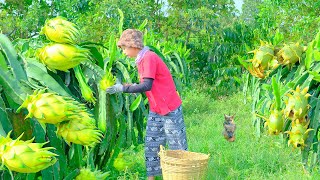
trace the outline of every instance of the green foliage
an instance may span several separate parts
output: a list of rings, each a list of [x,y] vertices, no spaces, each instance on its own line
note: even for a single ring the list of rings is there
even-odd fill
[[[172,38],[183,43],[191,49],[190,54],[191,60],[189,62],[191,69],[191,75],[198,79],[202,79],[217,87],[222,86],[229,88],[239,85],[237,81],[234,81],[234,77],[241,73],[241,68],[237,66],[237,62],[235,54],[238,54],[244,46],[241,46],[242,40],[247,38],[243,36],[245,28],[242,28],[240,24],[234,25],[229,22],[237,22],[233,19],[235,18],[234,3],[233,1],[216,1],[212,2],[202,1],[168,1],[171,7],[168,11],[168,21],[165,26],[162,27],[162,32],[166,32],[164,38],[168,39]],[[179,27],[173,29],[172,27]]]
[[[76,23],[85,34],[85,39],[94,42],[101,42],[107,40],[109,34],[117,31],[118,27],[116,26],[119,22],[118,8],[122,9],[126,17],[124,20],[124,29],[135,27],[137,28],[145,19],[149,19],[149,22],[153,22],[155,23],[154,27],[161,19],[162,13],[160,10],[162,5],[160,1],[149,1],[145,2],[139,1],[133,1],[129,3],[126,1],[115,1],[111,2],[108,0],[85,0],[77,1],[79,0],[56,1],[29,1],[10,1],[0,2],[1,11],[0,12],[0,20],[1,24],[8,24],[0,29],[4,34],[9,35],[11,39],[32,37],[37,35],[44,23],[46,19],[58,16],[62,16]],[[88,22],[90,22],[90,26],[86,26]]]
[[[284,179],[294,179],[299,176],[302,179],[315,179],[319,178],[318,170],[308,174],[302,170],[300,161],[301,157],[300,152],[288,148],[286,143],[280,136],[267,136],[263,134],[259,139],[255,134],[255,128],[252,124],[252,113],[250,112],[252,96],[248,96],[246,105],[243,101],[244,96],[240,93],[235,93],[228,96],[223,96],[218,99],[213,97],[205,89],[211,86],[206,84],[185,92],[183,102],[183,107],[188,139],[189,149],[190,151],[206,153],[210,153],[210,157],[208,169],[208,175],[207,179],[275,179],[279,178]],[[222,134],[223,128],[224,114],[235,114],[235,122],[237,126],[236,133],[236,138],[235,142],[231,143],[225,140]]]
[[[128,3],[127,1],[112,1],[83,0],[79,1],[70,0],[66,1],[55,1],[51,2],[43,1],[6,1],[0,4],[2,8],[0,22],[9,25],[2,27],[3,33],[8,35],[11,39],[32,37],[37,35],[45,19],[59,15],[65,17],[78,25],[84,34],[83,40],[103,43],[108,41],[111,37],[120,34],[114,33],[122,29],[137,28],[147,19],[146,29],[154,29],[154,36],[165,41],[181,44],[191,49],[188,66],[193,68],[190,75],[198,79],[203,79],[216,86],[221,86],[227,89],[236,90],[242,82],[237,79],[242,72],[237,59],[246,55],[246,47],[251,48],[259,43],[260,39],[271,39],[275,42],[292,41],[308,42],[317,31],[319,24],[319,2],[311,0],[303,1],[288,1],[268,0],[244,1],[242,12],[239,17],[232,1],[189,1],[171,0],[166,2],[162,1],[136,1]],[[119,7],[123,13],[123,18],[118,12]],[[157,46],[154,42],[147,45]],[[86,26],[89,21],[91,26]]]
[[[60,148],[56,150],[61,154],[59,161],[65,162],[69,169],[61,173],[60,178],[65,176],[74,177],[79,173],[79,168],[85,165],[91,166],[108,167],[103,170],[115,170],[111,165],[122,149],[143,143],[144,119],[148,111],[144,103],[146,98],[143,94],[137,97],[120,95],[107,95],[100,91],[97,85],[104,73],[109,70],[125,83],[139,82],[133,61],[125,57],[115,44],[122,31],[128,28],[138,28],[144,32],[144,42],[163,59],[172,72],[178,91],[184,96],[183,89],[195,79],[202,83],[209,83],[210,87],[206,88],[212,96],[221,98],[238,90],[242,87],[245,94],[252,95],[251,111],[268,115],[273,98],[277,99],[277,108],[283,106],[282,97],[288,90],[300,85],[312,89],[310,120],[310,127],[317,128],[318,96],[319,75],[320,69],[319,34],[312,40],[318,31],[320,19],[318,15],[320,11],[319,1],[309,0],[302,1],[258,0],[252,1],[244,0],[242,12],[238,17],[233,0],[197,1],[183,1],[179,0],[157,1],[152,0],[144,1],[75,0],[55,1],[8,0],[0,2],[0,24],[5,24],[0,30],[4,34],[0,38],[0,113],[1,123],[0,134],[6,134],[19,123],[12,123],[12,119],[21,118],[22,114],[15,116],[12,112],[18,107],[25,95],[35,89],[46,88],[65,96],[70,96],[81,102],[85,102],[73,70],[67,73],[61,72],[53,73],[34,59],[35,50],[48,42],[44,37],[38,34],[46,19],[60,15],[77,24],[83,33],[80,46],[90,49],[94,62],[86,62],[81,65],[86,83],[92,88],[98,105],[86,104],[100,122],[100,126],[107,127],[105,137],[100,145],[90,152],[80,146],[66,146],[52,136],[54,129],[49,128],[46,136],[35,119],[31,119],[31,129],[36,137],[36,141],[43,142],[47,137]],[[269,41],[278,46],[286,42],[298,42],[307,45],[306,56],[299,67],[280,67],[270,74],[272,80],[268,78],[262,81],[249,76],[242,66],[246,66],[245,60],[250,58],[247,52],[259,44],[261,39]],[[319,149],[314,143],[310,151],[306,148],[303,155],[305,161],[311,156],[311,169],[319,157]],[[254,116],[255,132],[258,136],[262,136],[264,122]],[[58,165],[42,173],[46,177],[51,172],[57,177]],[[315,139],[309,138],[307,141],[310,148]],[[122,173],[124,178],[131,177],[130,173]],[[318,130],[309,134],[316,138]],[[40,175],[28,175],[29,180]],[[1,177],[8,178],[8,174],[4,173]],[[286,129],[290,128],[290,123],[286,123]],[[25,175],[15,174],[22,179]],[[239,172],[232,172],[235,178]],[[204,110],[195,108],[195,112]],[[68,152],[64,156],[62,152]],[[274,167],[268,170],[274,171]]]
[[[318,16],[320,10],[319,1],[309,0],[302,2],[297,0],[289,1],[268,0],[264,1],[256,0],[255,2],[251,1],[245,1],[242,9],[244,13],[242,14],[241,18],[250,25],[255,32],[255,40],[259,42],[259,39],[270,39],[273,37],[275,30],[279,29],[281,33],[285,35],[285,41],[300,41],[304,43],[310,41],[313,36],[317,33],[319,25],[320,20]]]
[[[240,72],[237,66],[228,69],[229,74],[224,79],[217,79],[224,71],[219,69],[226,65],[230,67],[237,63],[235,56],[232,55],[237,53],[238,49],[232,41],[238,39],[238,34],[234,33],[230,24],[235,16],[234,1],[216,1],[212,2],[204,1],[168,1],[166,7],[164,1],[136,1],[128,3],[127,1],[91,1],[83,0],[81,1],[70,0],[62,2],[58,1],[49,2],[45,1],[30,1],[28,5],[24,4],[17,5],[17,3],[10,1],[1,4],[4,8],[2,16],[7,18],[0,19],[1,23],[9,24],[8,28],[2,29],[3,33],[8,35],[11,39],[32,37],[37,35],[44,23],[45,19],[59,15],[65,17],[78,25],[84,34],[83,41],[106,42],[113,36],[120,35],[113,33],[118,31],[118,26],[124,24],[119,29],[136,28],[146,20],[148,20],[145,29],[154,29],[154,37],[163,39],[170,42],[169,45],[170,51],[175,51],[186,61],[188,56],[192,57],[188,61],[193,70],[192,74],[203,77],[210,75],[209,82],[221,81],[225,82],[231,80]],[[191,48],[189,55],[183,56],[179,51],[179,47],[187,47]],[[146,44],[160,47],[153,42],[146,35],[145,40],[151,42]],[[118,15],[118,7],[123,11],[123,17]],[[179,45],[172,48],[175,43]],[[238,84],[238,82],[233,82],[230,84]],[[13,13],[14,9],[19,13]],[[86,24],[90,21],[90,27]],[[161,43],[161,47],[167,46]],[[177,70],[177,76],[181,76]],[[227,55],[224,59],[220,57]],[[201,71],[206,74],[200,74]],[[181,70],[185,71],[185,67]]]
[[[302,161],[304,168],[310,171],[315,170],[318,160],[313,156],[319,152],[318,146],[319,142],[316,137],[316,130],[320,128],[320,121],[316,118],[319,112],[318,108],[319,96],[319,81],[317,81],[317,75],[320,71],[320,65],[316,55],[319,51],[316,44],[318,40],[320,32],[316,35],[314,40],[309,43],[308,49],[303,57],[300,61],[291,66],[285,66],[281,65],[267,77],[263,79],[258,79],[252,78],[250,81],[252,82],[251,91],[253,98],[252,113],[262,114],[268,117],[274,108],[285,112],[289,107],[288,102],[284,103],[283,100],[286,100],[288,95],[292,90],[308,88],[308,92],[311,96],[308,101],[310,107],[307,111],[307,115],[303,115],[303,119],[298,120],[301,123],[305,122],[309,129],[313,129],[314,132],[310,132],[305,142],[305,147],[301,147]],[[264,120],[253,116],[253,121],[256,127],[256,133],[259,137],[263,131]],[[285,124],[282,132],[290,131],[291,127],[293,126],[292,122],[296,121],[296,119],[287,118],[283,117]],[[283,136],[286,142],[290,134],[284,132]],[[293,110],[291,113],[295,113]]]
[[[98,43],[84,42],[79,45],[90,50],[92,55],[93,61],[86,61],[81,65],[69,70],[69,72],[61,72],[63,71],[52,72],[34,58],[34,53],[36,49],[44,45],[47,42],[40,37],[24,40],[14,40],[15,47],[5,35],[1,34],[1,67],[0,75],[1,89],[1,107],[0,116],[2,116],[0,134],[5,135],[8,131],[13,130],[15,137],[24,132],[26,137],[30,139],[32,134],[37,142],[44,142],[46,138],[50,141],[49,145],[57,148],[53,151],[59,155],[59,162],[37,174],[33,177],[41,176],[48,179],[52,173],[56,179],[75,176],[79,173],[78,169],[83,167],[96,168],[105,171],[116,171],[113,164],[117,156],[128,148],[137,146],[143,142],[144,121],[146,118],[148,109],[144,103],[145,96],[140,95],[136,98],[129,94],[121,94],[109,95],[104,91],[99,88],[99,83],[105,72],[111,71],[122,83],[132,83],[138,81],[138,76],[134,61],[124,57],[120,50],[116,45],[119,34],[115,33],[110,36],[109,41],[104,44]],[[93,94],[98,101],[96,104],[92,103],[86,104],[87,108],[93,113],[98,127],[105,133],[101,143],[91,148],[73,144],[69,146],[62,140],[58,138],[55,132],[57,131],[56,127],[51,125],[46,126],[40,125],[36,119],[30,119],[24,120],[25,112],[18,114],[14,113],[26,97],[27,94],[31,94],[33,90],[46,88],[50,92],[55,92],[60,95],[72,97],[78,101],[84,103],[87,101],[82,96],[81,84],[78,83],[82,83],[93,90]],[[180,82],[186,83],[188,70],[185,60],[188,56],[189,50],[180,44],[176,45],[177,51],[168,48],[173,46],[168,43],[160,43],[155,36],[149,36],[148,40],[157,45],[157,48],[153,48],[165,61],[168,65],[168,67],[177,69],[174,79],[177,83]],[[144,30],[146,35],[153,34],[152,30],[148,31]],[[147,21],[144,21],[140,28],[144,29]],[[13,177],[24,176],[16,172]],[[120,24],[118,33],[122,31]],[[121,15],[122,11],[118,10]],[[181,58],[179,54],[183,55]]]

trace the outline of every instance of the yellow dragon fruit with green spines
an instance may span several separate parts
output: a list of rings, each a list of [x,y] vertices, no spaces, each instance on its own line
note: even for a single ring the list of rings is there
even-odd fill
[[[275,58],[274,55],[274,47],[270,44],[266,42],[260,41],[260,43],[261,43],[259,48],[249,52],[250,53],[254,53],[254,56],[252,60],[251,61],[253,65],[253,67],[257,67],[256,68],[260,66],[264,69],[266,69],[269,65],[271,61]]]
[[[100,81],[99,84],[100,84],[100,88],[103,90],[105,90],[110,87],[114,85],[116,82],[116,77],[112,75],[111,71],[107,71],[103,77]]]
[[[287,45],[285,44],[283,48],[281,48],[279,52],[277,54],[278,60],[280,64],[292,66],[292,65],[301,60],[302,52],[303,54],[304,48],[298,43],[291,43]]]
[[[98,170],[92,171],[90,169],[86,168],[82,168],[80,171],[80,172],[78,176],[76,176],[75,180],[106,180],[109,175],[109,173],[107,173],[109,172],[103,173],[102,172]]]
[[[302,147],[302,149],[305,145],[305,142],[308,136],[308,133],[314,129],[308,129],[308,123],[301,123],[298,119],[294,121],[292,121],[292,126],[290,131],[286,131],[287,135],[288,133],[289,135],[288,147],[291,143],[292,144],[294,148]]]
[[[265,78],[271,71],[279,66],[279,64],[274,55],[274,48],[271,43],[260,41],[260,45],[259,48],[249,52],[250,53],[254,53],[254,58],[248,61],[252,63],[252,67],[249,67],[249,72],[254,76],[260,78]]]
[[[95,124],[95,119],[92,118],[90,114],[83,112],[76,115],[74,115],[69,118],[72,120],[61,122],[57,127],[57,135],[63,138],[68,144],[73,143],[82,145],[87,146],[94,146],[95,144],[100,142],[103,135],[101,131],[97,129],[96,125]]]
[[[75,24],[66,20],[65,18],[58,16],[57,17],[47,20],[46,20],[45,24],[42,28],[40,34],[45,34],[48,39],[55,42],[61,43],[65,43],[76,44],[77,40],[79,40],[81,36],[80,32],[77,28]]]
[[[72,117],[81,113],[85,113],[87,111],[85,105],[82,104],[69,97],[60,96],[54,93],[45,93],[45,90],[36,90],[33,94],[28,96],[21,106],[18,108],[17,112],[19,112],[22,108],[26,108],[28,110],[28,114],[25,118],[34,117],[42,124],[46,123],[53,124],[57,124],[70,119]]]
[[[287,97],[287,99],[285,101],[286,106],[284,110],[284,113],[287,118],[289,118],[294,121],[298,119],[302,122],[304,121],[310,107],[310,106],[308,103],[308,99],[311,95],[308,92],[308,87],[305,88],[301,91],[300,87],[298,86],[297,85],[296,90],[291,90],[291,92],[286,95]]]
[[[66,44],[52,43],[54,44],[49,44],[41,48],[36,51],[36,56],[40,61],[41,63],[45,64],[48,68],[49,69],[53,71],[57,70],[64,71],[66,72],[68,69],[73,68],[78,65],[82,62],[85,61],[90,60],[90,53],[88,49],[82,48],[77,46]]]
[[[56,148],[51,147],[47,147],[43,148],[46,143],[32,143],[33,139],[26,141],[19,140],[23,134],[19,136],[16,140],[10,139],[10,133],[5,137],[0,136],[0,158],[2,166],[6,166],[10,171],[14,171],[22,173],[35,173],[40,171],[56,163],[57,159],[56,158],[58,155],[50,151]]]

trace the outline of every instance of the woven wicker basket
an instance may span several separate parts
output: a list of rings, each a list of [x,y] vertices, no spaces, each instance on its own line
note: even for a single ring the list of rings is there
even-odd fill
[[[192,152],[181,150],[164,150],[163,146],[160,146],[160,152],[159,152],[162,171],[162,175],[164,180],[191,180],[206,179],[206,177],[209,155],[200,153]]]

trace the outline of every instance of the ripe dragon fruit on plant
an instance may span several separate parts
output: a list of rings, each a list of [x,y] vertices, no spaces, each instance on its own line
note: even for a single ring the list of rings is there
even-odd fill
[[[69,97],[60,96],[54,93],[45,93],[44,90],[36,90],[33,94],[28,96],[21,106],[18,108],[17,113],[23,108],[27,108],[29,113],[25,118],[34,117],[42,124],[46,123],[53,124],[57,124],[63,121],[69,120],[73,116],[86,111],[86,107],[73,99]]]
[[[10,136],[11,132],[5,137],[0,136],[0,154],[1,164],[7,167],[10,171],[14,171],[22,173],[35,173],[47,168],[52,165],[57,161],[56,156],[59,156],[55,153],[48,151],[56,148],[51,147],[47,147],[43,148],[46,143],[32,143],[33,139],[26,141],[19,140],[23,134],[19,136],[16,140],[11,139]]]
[[[306,92],[308,92],[308,88],[307,87],[305,88],[301,91],[299,85],[298,87],[297,85],[296,90],[291,90],[291,93],[289,93],[286,95],[288,98],[285,102],[286,106],[284,110],[284,113],[286,117],[294,121],[298,119],[302,122],[305,121],[305,118],[310,107],[310,106],[308,103],[308,99],[311,95]]]
[[[287,65],[291,66],[296,63],[296,62],[301,60],[301,58],[303,51],[303,47],[298,44],[300,43],[293,44],[295,43],[291,43],[288,45],[284,45],[284,47],[280,49],[281,50],[277,53],[277,57],[280,64]]]
[[[250,53],[254,53],[254,55],[253,59],[249,60],[249,62],[252,62],[252,67],[251,67],[248,69],[251,74],[259,78],[264,78],[274,69],[279,66],[279,65],[274,55],[274,47],[270,44],[266,42],[260,41],[260,43],[261,43],[259,48],[249,52]]]
[[[256,68],[260,66],[264,69],[268,68],[270,63],[274,58],[274,47],[270,44],[266,42],[260,41],[260,43],[261,43],[259,48],[249,52],[250,53],[254,53],[254,57],[253,58],[251,61],[253,65],[253,67],[257,67]]]
[[[42,27],[40,34],[45,34],[48,39],[55,42],[61,43],[65,43],[76,44],[76,42],[80,37],[81,34],[80,33],[75,24],[66,20],[65,18],[59,16],[51,19],[47,20],[46,21],[44,27]]]
[[[19,107],[17,111],[20,111],[21,108],[27,108],[29,113],[25,118],[31,117],[35,117],[44,128],[44,123],[48,123],[57,125],[57,135],[62,136],[69,145],[70,142],[87,146],[92,146],[96,143],[100,142],[102,135],[101,131],[97,130],[95,123],[95,119],[88,113],[86,108],[83,104],[79,103],[73,99],[68,97],[60,96],[56,94],[52,93],[44,93],[45,90],[36,90],[34,94],[27,97],[23,104]]]
[[[56,70],[66,71],[71,68],[73,68],[81,63],[81,62],[85,61],[90,60],[89,50],[87,49],[72,45],[66,44],[52,43],[54,44],[49,44],[37,50],[36,54],[37,58],[51,70],[53,71]]]
[[[303,148],[305,145],[305,140],[307,139],[308,135],[309,132],[313,130],[311,129],[307,129],[308,125],[308,123],[302,123],[298,121],[300,120],[295,120],[297,121],[292,121],[292,127],[290,131],[288,131],[284,132],[289,134],[289,136],[288,147],[291,143],[294,147],[294,148],[301,147]]]
[[[82,168],[80,171],[79,175],[77,176],[76,176],[75,180],[86,180],[84,179],[93,180],[103,180],[107,179],[108,175],[109,177],[109,172],[103,173],[102,172],[98,170],[92,171],[90,169],[86,168]]]
[[[85,112],[81,112],[80,114],[76,114],[69,117],[70,120],[68,121],[61,122],[57,127],[57,135],[62,137],[68,144],[71,142],[76,144],[80,144],[86,146],[93,146],[101,141],[102,133],[100,130],[98,130],[95,124],[95,119],[93,119],[89,113]]]

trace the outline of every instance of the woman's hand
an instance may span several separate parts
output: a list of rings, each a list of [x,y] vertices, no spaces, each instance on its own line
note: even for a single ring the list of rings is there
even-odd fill
[[[120,83],[118,83],[106,89],[106,92],[110,94],[119,93],[119,92],[123,92],[123,85]]]

